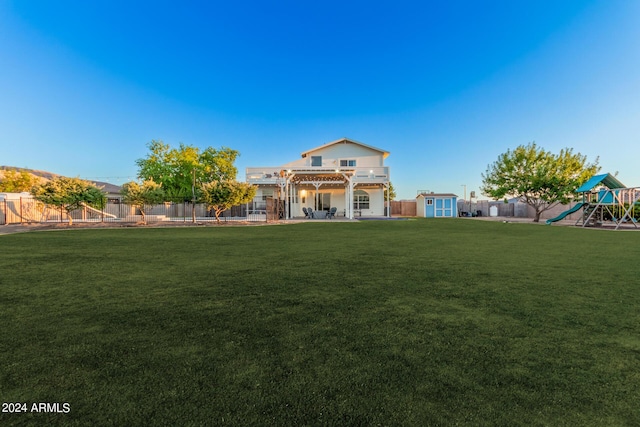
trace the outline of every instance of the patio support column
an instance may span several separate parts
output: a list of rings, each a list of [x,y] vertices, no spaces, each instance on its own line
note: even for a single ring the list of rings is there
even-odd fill
[[[280,194],[284,193],[284,201],[285,211],[283,215],[284,219],[290,219],[288,200],[289,188],[292,178],[295,174],[290,173],[290,171],[284,171],[284,170],[280,172],[280,177],[284,177],[284,182],[278,177],[277,184],[280,188]],[[282,200],[279,196],[277,201],[278,205]],[[277,206],[276,211],[279,209]]]
[[[284,208],[284,217],[285,219],[289,219],[289,210],[287,204],[287,200],[289,200],[289,178],[288,175],[284,183],[284,201],[282,200],[278,200],[278,204],[280,204],[280,202],[283,202]],[[280,207],[279,205],[278,208]]]
[[[389,186],[390,188],[389,182],[385,182],[384,185],[384,189],[386,190],[387,194],[386,202],[387,208],[387,215],[388,219],[391,215],[390,195]]]
[[[315,198],[314,211],[318,210],[317,209],[318,204],[319,188],[321,187],[322,183],[316,182],[311,183],[313,184],[316,190],[315,193]]]
[[[345,218],[349,217],[348,216],[347,212],[348,212],[349,201],[348,198],[348,189],[347,184],[345,184],[344,191],[345,212]]]
[[[295,182],[291,181],[291,183],[289,187],[289,208],[288,206],[287,211],[289,214],[289,218],[293,218],[293,208],[294,202],[296,199],[297,191]]]
[[[350,180],[349,183],[349,192],[348,190],[349,196],[349,201],[348,205],[349,219],[353,219],[354,215],[353,206],[353,195],[355,184],[354,182]]]
[[[353,176],[350,176],[346,173],[341,173],[345,179],[345,217],[353,220],[353,190],[354,184],[352,180]]]
[[[286,181],[286,187],[284,205],[285,209],[285,213],[284,217],[291,220],[292,216],[290,202],[291,187],[293,184],[292,178],[296,175],[289,170],[285,173]]]

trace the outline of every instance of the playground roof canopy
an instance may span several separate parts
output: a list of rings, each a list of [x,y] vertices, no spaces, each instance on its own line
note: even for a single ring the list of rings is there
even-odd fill
[[[580,192],[588,192],[592,190],[599,185],[603,185],[609,189],[613,189],[626,188],[619,180],[612,175],[608,173],[605,174],[595,175],[587,181],[575,191]]]

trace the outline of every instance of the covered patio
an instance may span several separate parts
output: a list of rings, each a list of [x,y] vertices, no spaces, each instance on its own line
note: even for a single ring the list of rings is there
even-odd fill
[[[384,195],[389,183],[385,176],[376,176],[374,170],[362,171],[355,169],[320,169],[294,168],[280,171],[281,179],[279,183],[285,200],[290,201],[287,215],[288,219],[300,214],[303,207],[308,206],[312,208],[318,218],[324,217],[331,207],[337,208],[337,215],[350,219],[363,214],[363,210],[371,211],[372,205],[371,195],[365,190],[376,190]],[[379,214],[385,214],[383,208]],[[388,208],[386,214],[390,214]]]

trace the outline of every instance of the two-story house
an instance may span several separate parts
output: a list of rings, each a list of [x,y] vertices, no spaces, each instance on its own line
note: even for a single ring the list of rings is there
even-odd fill
[[[246,169],[246,181],[259,187],[253,203],[253,209],[264,208],[264,201],[269,197],[285,201],[285,218],[304,217],[303,208],[312,208],[316,218],[321,218],[332,208],[336,208],[338,214],[350,218],[361,216],[382,216],[389,215],[389,209],[385,210],[385,190],[389,188],[390,180],[389,168],[384,165],[384,159],[388,156],[389,152],[347,138],[343,138],[304,152],[298,160],[278,166],[264,167],[250,167]]]

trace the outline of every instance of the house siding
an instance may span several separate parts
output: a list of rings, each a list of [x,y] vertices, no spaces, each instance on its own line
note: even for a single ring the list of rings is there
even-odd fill
[[[301,158],[278,167],[247,168],[247,182],[260,186],[255,202],[262,202],[263,189],[273,188],[283,201],[286,197],[290,203],[290,216],[303,216],[302,207],[311,207],[315,210],[327,210],[331,207],[348,216],[382,216],[386,214],[385,207],[384,190],[389,184],[389,168],[384,166],[384,160],[388,152],[346,139],[330,143],[303,153]],[[369,196],[369,208],[354,208],[351,191],[364,190]],[[340,166],[340,160],[355,160],[356,166]],[[312,166],[312,158],[322,157],[321,166]],[[317,200],[315,194],[321,194]]]

